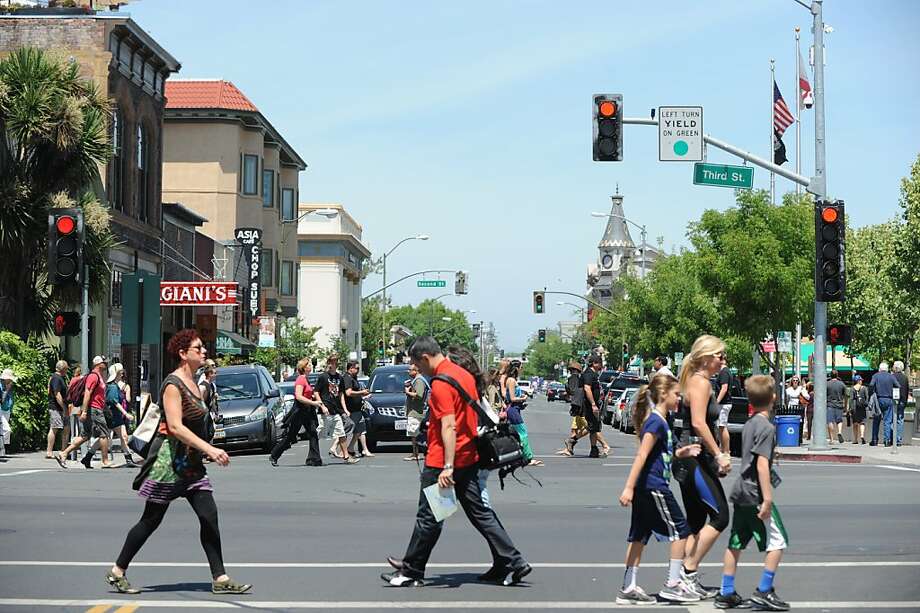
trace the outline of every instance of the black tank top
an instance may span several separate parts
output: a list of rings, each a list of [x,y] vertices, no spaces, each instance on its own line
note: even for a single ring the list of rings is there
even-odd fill
[[[714,439],[718,442],[718,421],[720,413],[720,407],[716,401],[716,393],[710,389],[710,395],[706,410],[705,420],[710,431]],[[684,403],[683,398],[681,401],[682,415],[684,426],[684,434],[682,438],[685,444],[689,442],[689,436],[700,436],[693,426],[689,404]],[[707,449],[703,446],[702,454],[706,455],[710,455]]]

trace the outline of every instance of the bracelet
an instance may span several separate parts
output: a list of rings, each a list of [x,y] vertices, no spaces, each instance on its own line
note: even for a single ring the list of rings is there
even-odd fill
[[[444,465],[443,470],[453,470],[453,464],[447,463],[445,464]]]

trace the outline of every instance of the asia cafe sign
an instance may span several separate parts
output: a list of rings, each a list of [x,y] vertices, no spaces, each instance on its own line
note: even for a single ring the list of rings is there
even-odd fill
[[[248,272],[247,286],[244,292],[244,304],[248,305],[248,311],[252,317],[258,316],[260,309],[260,263],[262,230],[258,228],[237,228],[234,233],[236,241],[244,248]]]
[[[235,306],[238,301],[238,282],[200,282],[178,281],[160,281],[160,306]]]

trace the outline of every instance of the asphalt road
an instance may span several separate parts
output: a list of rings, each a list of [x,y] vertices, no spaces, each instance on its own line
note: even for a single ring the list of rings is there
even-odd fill
[[[255,584],[253,595],[232,598],[212,596],[196,519],[185,502],[177,501],[128,574],[145,592],[131,598],[112,593],[102,577],[144,505],[130,488],[133,470],[59,470],[50,463],[36,472],[17,471],[9,464],[0,465],[0,611],[79,611],[131,613],[139,610],[190,611],[225,609],[282,611],[308,609],[374,611],[393,608],[455,610],[628,609],[612,603],[621,580],[629,512],[616,503],[632,458],[636,438],[607,431],[615,452],[608,459],[554,457],[568,423],[567,407],[537,398],[525,412],[533,446],[547,466],[530,470],[543,487],[522,476],[525,486],[510,480],[502,492],[495,477],[489,481],[493,503],[516,544],[535,568],[525,585],[509,588],[479,584],[475,577],[489,562],[488,547],[460,514],[449,519],[429,569],[430,586],[420,589],[387,588],[379,580],[387,555],[402,555],[413,527],[418,490],[416,464],[402,461],[407,447],[381,447],[377,456],[352,467],[336,463],[319,469],[304,467],[305,448],[295,447],[272,469],[264,454],[236,454],[229,469],[210,469],[220,512],[224,554],[231,576]],[[920,470],[901,467],[787,462],[779,467],[784,480],[777,497],[792,543],[777,576],[777,590],[799,610],[883,610],[920,611]],[[665,574],[666,545],[651,545],[638,578],[648,591],[655,591]],[[743,557],[737,583],[740,591],[749,592],[759,576],[760,555],[753,551]],[[725,534],[704,567],[705,583],[718,584]],[[695,611],[713,611],[711,603],[685,607]]]

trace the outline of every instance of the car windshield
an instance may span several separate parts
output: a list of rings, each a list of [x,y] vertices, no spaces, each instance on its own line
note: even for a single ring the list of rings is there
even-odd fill
[[[295,384],[292,382],[284,382],[277,385],[283,396],[284,395],[294,395]]]
[[[600,373],[599,378],[599,383],[604,384],[608,383],[617,375],[616,371],[612,370],[605,370]]]
[[[216,378],[216,385],[219,396],[224,400],[242,399],[259,397],[261,394],[257,377],[255,373],[228,373],[226,374],[218,374]]]
[[[621,376],[613,382],[612,389],[617,390],[621,390],[629,388],[637,388],[642,385],[642,381],[638,378],[624,377]]]
[[[374,373],[370,388],[373,393],[400,393],[404,391],[405,387],[405,382],[410,379],[408,374],[408,370],[401,370],[399,371],[391,371],[379,373]]]

